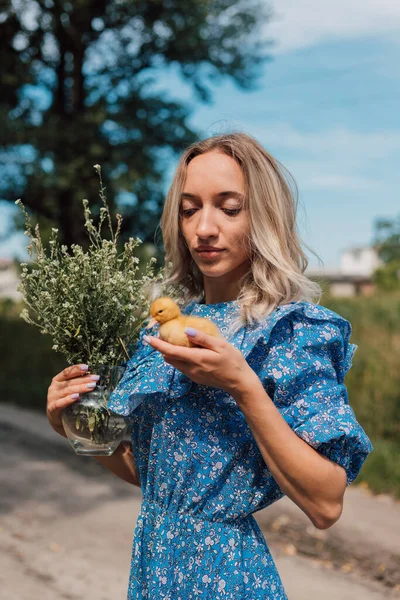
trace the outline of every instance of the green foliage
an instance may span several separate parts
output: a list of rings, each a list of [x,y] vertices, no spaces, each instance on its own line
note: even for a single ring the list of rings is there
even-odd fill
[[[73,242],[82,245],[86,236],[81,216],[81,197],[96,197],[97,181],[88,170],[92,164],[100,163],[108,182],[108,198],[111,209],[117,206],[124,219],[121,235],[122,241],[134,233],[146,242],[153,242],[154,224],[159,221],[164,201],[162,183],[172,160],[189,144],[198,139],[198,133],[187,124],[192,110],[179,100],[174,101],[160,83],[159,73],[168,74],[169,69],[182,77],[201,102],[211,101],[211,84],[228,77],[243,89],[251,89],[267,57],[268,42],[262,30],[269,19],[269,9],[264,0],[204,0],[159,2],[116,0],[84,0],[69,2],[64,0],[22,1],[3,0],[1,9],[0,30],[0,83],[2,91],[0,102],[0,123],[2,134],[2,149],[0,173],[0,197],[13,202],[18,196],[35,215],[45,241],[54,227],[59,228],[61,243],[71,246]],[[23,223],[17,214],[14,227],[22,229]],[[97,216],[100,205],[95,205],[92,212]]]
[[[362,470],[357,479],[357,483],[366,482],[371,490],[377,493],[391,493],[400,499],[400,371],[399,367],[400,345],[400,292],[378,293],[372,296],[362,296],[350,298],[334,298],[326,296],[323,304],[349,320],[352,326],[352,342],[358,345],[353,360],[353,365],[345,379],[350,402],[360,423],[372,441],[374,449],[365,462]]]
[[[373,279],[378,289],[384,291],[390,291],[400,290],[400,213],[397,219],[392,220],[384,219],[378,219],[375,224],[375,244],[380,258],[384,264],[375,271]]]
[[[400,500],[400,441],[388,440],[373,437],[371,439],[374,449],[365,462],[361,471],[357,479],[357,483],[366,482],[369,489],[376,493],[382,493],[391,494]]]
[[[41,335],[39,329],[31,326],[18,317],[24,305],[22,301],[17,303],[13,302],[12,309],[9,302],[2,299],[0,303],[0,337],[2,341],[0,345],[0,358],[2,366],[0,373],[1,401],[7,403],[13,403],[19,406],[38,410],[45,414],[47,391],[53,377],[68,365],[64,357],[53,350],[50,336]]]
[[[390,291],[400,290],[400,259],[394,259],[375,270],[373,276],[373,280],[377,286],[377,288],[383,291],[392,292]]]
[[[351,341],[358,345],[353,360],[353,365],[346,377],[346,384],[349,395],[349,400],[358,418],[368,434],[375,438],[395,441],[400,439],[400,375],[399,362],[400,340],[400,293],[394,293],[350,298],[332,298],[325,301],[325,305],[350,321],[352,328]]]
[[[377,248],[379,256],[385,264],[387,264],[393,261],[400,261],[400,213],[397,218],[391,220],[387,219],[378,219],[375,223],[375,245]]]
[[[139,259],[134,255],[134,249],[141,243],[140,239],[131,238],[124,245],[124,250],[119,254],[117,245],[122,219],[120,215],[116,215],[118,224],[115,234],[102,183],[100,165],[94,165],[100,177],[100,194],[102,205],[98,227],[94,226],[87,200],[83,200],[86,227],[91,245],[86,253],[79,245],[73,244],[69,255],[67,246],[58,244],[57,229],[52,230],[49,257],[42,242],[38,224],[33,235],[30,219],[21,201],[17,200],[26,217],[27,234],[31,240],[28,251],[32,259],[30,266],[23,262],[20,282],[18,289],[23,295],[25,302],[34,313],[36,321],[25,307],[20,315],[26,322],[40,328],[41,333],[51,335],[53,342],[52,349],[63,353],[69,364],[86,363],[90,365],[117,365],[129,357],[127,348],[137,341],[140,330],[149,313],[150,303],[147,293],[149,285],[163,276],[162,271],[153,279],[153,265],[156,259],[151,257],[141,277],[137,276]],[[106,218],[112,240],[103,239],[101,234],[102,224]]]

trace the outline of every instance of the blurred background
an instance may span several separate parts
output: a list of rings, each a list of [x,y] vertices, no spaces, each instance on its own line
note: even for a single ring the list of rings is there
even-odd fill
[[[316,0],[176,1],[80,0],[3,0],[0,9],[0,304],[2,419],[6,450],[29,437],[30,416],[44,417],[47,389],[54,374],[66,366],[61,356],[51,350],[51,341],[19,318],[23,305],[18,288],[21,261],[29,262],[24,219],[14,200],[21,198],[47,242],[52,227],[58,227],[61,244],[87,244],[81,199],[88,198],[94,216],[100,209],[98,177],[92,165],[100,163],[109,207],[123,216],[121,244],[133,235],[144,242],[137,252],[140,257],[156,256],[163,265],[163,249],[159,225],[165,194],[180,154],[190,142],[218,133],[242,130],[254,136],[293,174],[299,189],[299,231],[308,248],[308,276],[321,282],[324,292],[322,303],[351,321],[353,328],[352,342],[359,345],[346,381],[350,403],[375,447],[352,488],[355,505],[375,501],[364,515],[367,529],[383,510],[391,517],[373,534],[388,542],[395,522],[400,529],[400,216],[398,159],[400,148],[400,3],[396,0]],[[400,590],[399,557],[392,549],[378,545],[358,567],[378,586],[376,596],[364,594],[358,597],[383,597]],[[264,522],[271,536],[278,530],[292,548],[284,556],[301,555],[292,527]],[[342,574],[356,571],[356,550],[339,565]],[[101,471],[113,491],[118,495],[119,480]],[[13,461],[15,470],[25,459]],[[73,455],[73,465],[83,462]]]

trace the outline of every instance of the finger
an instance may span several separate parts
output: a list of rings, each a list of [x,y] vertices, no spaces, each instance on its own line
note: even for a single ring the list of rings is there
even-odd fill
[[[182,361],[174,359],[169,359],[164,356],[164,361],[180,371],[185,374],[185,370],[186,371],[188,367],[188,363],[186,361]]]
[[[197,330],[191,327],[186,327],[184,332],[189,338],[192,342],[206,348],[217,351],[218,349],[224,345],[225,341],[223,338],[216,337],[216,336],[204,333],[203,331]]]
[[[74,394],[78,394],[75,400],[79,398],[81,394],[84,394],[94,390],[97,384],[96,382],[90,381],[85,378],[85,380],[81,382],[76,381],[78,382],[75,384],[70,383],[60,384],[64,386],[58,390],[50,390],[48,396],[48,407],[61,397],[73,396]]]
[[[76,402],[79,398],[79,394],[75,395],[76,394],[68,394],[68,395],[58,398],[49,404],[47,410],[50,416],[58,412],[64,408]]]
[[[54,407],[58,408],[58,403],[61,403],[63,407],[65,399],[69,399],[69,403],[77,400],[83,394],[94,390],[97,384],[95,381],[89,381],[89,377],[85,377],[82,382],[77,382],[74,386],[70,381],[66,383],[66,387],[63,391],[63,395],[60,399],[59,395],[55,395],[53,401],[53,395],[49,395],[49,400],[48,409],[51,410],[50,407]]]
[[[81,382],[77,381],[76,383],[72,384],[68,384],[68,386],[64,391],[65,395],[67,393],[86,393],[90,391],[92,391],[96,388],[97,382],[95,381],[91,381],[86,378]]]
[[[84,375],[83,372],[80,376],[60,382],[55,383],[56,387],[55,388],[56,391],[62,390],[65,395],[71,388],[75,391],[81,391],[83,390],[88,391],[94,388],[94,386],[90,386],[86,389],[89,383],[95,383],[99,382],[100,376],[96,374]]]
[[[155,349],[159,351],[163,354],[173,359],[188,360],[192,360],[192,357],[190,353],[188,354],[189,349],[184,347],[169,343],[164,341],[159,338],[156,338],[152,336],[147,336],[146,341]]]
[[[64,369],[53,377],[53,381],[60,382],[64,382],[72,378],[77,377],[84,374],[88,371],[88,365],[80,364],[76,365],[69,366]]]

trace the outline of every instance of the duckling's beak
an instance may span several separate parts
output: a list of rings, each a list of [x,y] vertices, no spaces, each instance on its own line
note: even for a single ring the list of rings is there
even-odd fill
[[[148,329],[154,326],[157,322],[158,321],[154,318],[151,318],[151,319],[148,324],[145,328],[146,329]]]

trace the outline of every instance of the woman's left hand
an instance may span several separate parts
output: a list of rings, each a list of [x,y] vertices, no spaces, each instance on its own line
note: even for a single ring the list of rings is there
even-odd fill
[[[189,336],[191,341],[201,347],[186,347],[174,345],[156,337],[146,336],[150,345],[155,349],[161,352],[166,362],[176,368],[196,383],[219,388],[231,393],[243,385],[247,379],[255,374],[246,361],[242,353],[231,344],[222,338],[212,336],[201,331],[197,331],[195,337]]]

